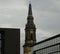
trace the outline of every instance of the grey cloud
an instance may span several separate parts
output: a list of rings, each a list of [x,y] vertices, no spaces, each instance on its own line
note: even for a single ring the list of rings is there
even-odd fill
[[[33,0],[31,1],[32,5],[34,20],[34,22],[36,26],[36,28],[40,30],[40,29],[44,31],[43,32],[41,33],[38,31],[36,36],[38,40],[37,41],[47,38],[55,34],[56,34],[60,33],[60,0]],[[0,28],[2,26],[6,26],[7,25],[12,27],[16,27],[23,28],[24,30],[25,26],[25,25],[27,21],[28,7],[28,1],[26,0],[0,0]],[[21,42],[23,42],[23,43],[20,44],[23,44],[24,43],[24,35],[25,36],[23,32],[21,34]],[[42,33],[45,32],[46,32],[46,31],[50,33],[48,34]]]
[[[56,34],[60,33],[60,1],[58,0],[40,0],[36,1],[36,0],[35,1],[33,0],[34,3],[31,5],[33,5],[33,9],[35,18],[36,22],[35,20],[37,27],[38,28],[40,28],[53,33],[55,34],[56,32]],[[36,5],[36,3],[37,3],[37,4]],[[38,20],[37,21],[37,19],[38,19]]]
[[[8,11],[4,11],[2,10],[0,11],[1,13],[0,17],[1,21],[0,22],[3,23],[8,23],[13,24],[13,26],[18,24],[19,27],[19,25],[23,27],[24,26],[25,26],[26,18],[26,10],[21,11],[19,10],[12,10],[8,9]],[[24,25],[22,25],[23,23]],[[6,16],[5,17],[5,15],[6,15]],[[24,15],[24,16],[23,17],[23,15]],[[9,17],[10,17],[10,18],[9,19]]]

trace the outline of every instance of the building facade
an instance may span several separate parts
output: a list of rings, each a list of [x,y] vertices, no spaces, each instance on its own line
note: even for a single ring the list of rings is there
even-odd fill
[[[57,35],[44,40],[37,43],[32,47],[33,54],[60,54],[60,34]]]
[[[32,13],[32,10],[31,3],[29,3],[29,8],[28,12],[27,23],[25,29],[25,43],[23,47],[24,49],[24,54],[31,54],[31,53],[32,48],[30,47],[36,43],[36,28],[33,20],[34,20]]]
[[[20,54],[20,29],[10,28],[0,28],[0,54]]]

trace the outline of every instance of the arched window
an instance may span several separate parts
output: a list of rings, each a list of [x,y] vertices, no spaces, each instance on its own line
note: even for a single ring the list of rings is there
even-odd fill
[[[31,32],[31,40],[33,40],[33,34]]]

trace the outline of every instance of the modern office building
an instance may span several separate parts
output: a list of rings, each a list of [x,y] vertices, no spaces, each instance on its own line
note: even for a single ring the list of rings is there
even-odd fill
[[[60,54],[60,34],[56,35],[47,39],[44,40],[37,43],[33,46],[32,47],[32,51],[33,53],[31,54]]]
[[[0,28],[0,54],[20,54],[20,29],[16,28]]]

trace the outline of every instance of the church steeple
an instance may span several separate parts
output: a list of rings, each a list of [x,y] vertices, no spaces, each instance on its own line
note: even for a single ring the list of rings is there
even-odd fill
[[[32,6],[31,6],[31,3],[29,3],[28,17],[27,17],[27,23],[25,28],[25,31],[28,31],[28,32],[25,32],[27,34],[25,37],[26,37],[25,40],[29,40],[30,39],[30,40],[36,41],[36,35],[35,35],[36,28],[33,20],[34,20],[33,15],[32,15]],[[30,37],[31,35],[30,31],[32,30],[34,32],[32,38]],[[29,34],[28,33],[29,32]],[[28,30],[29,30],[29,31]]]
[[[28,14],[26,27],[25,29],[29,28],[33,29],[31,28],[35,28],[34,19],[32,13],[32,6],[30,1],[29,5]]]
[[[25,43],[23,47],[24,47],[24,54],[29,54],[30,51],[31,53],[31,46],[35,44],[36,42],[36,28],[33,20],[34,20],[32,13],[32,6],[30,1],[29,6],[28,15],[27,19],[27,23],[25,29]]]

